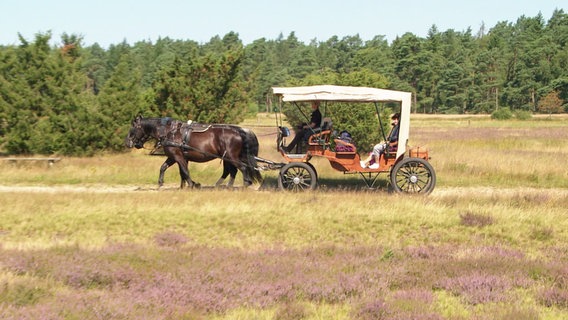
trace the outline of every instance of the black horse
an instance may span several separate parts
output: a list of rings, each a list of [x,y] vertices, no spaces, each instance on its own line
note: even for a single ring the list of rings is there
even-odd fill
[[[259,146],[256,135],[252,131],[233,125],[220,124],[204,125],[194,123],[190,124],[169,118],[144,118],[138,115],[133,121],[128,135],[125,140],[125,146],[130,147],[142,148],[145,142],[152,138],[157,139],[162,146],[167,159],[160,169],[159,185],[163,186],[163,179],[166,169],[175,163],[179,166],[181,181],[180,188],[184,187],[185,181],[191,187],[200,185],[191,180],[188,167],[188,161],[199,162],[205,162],[217,159],[222,159],[224,169],[222,177],[217,181],[216,186],[220,185],[228,175],[232,175],[228,185],[232,186],[238,169],[242,172],[245,186],[249,186],[255,182],[262,182],[262,177],[257,168],[256,158]]]
[[[166,139],[168,134],[173,134],[177,130],[181,130],[181,127],[186,123],[181,121],[170,118],[160,118],[158,129],[159,136],[161,137],[156,145],[163,149],[161,144],[162,140]],[[223,171],[222,175],[215,184],[216,187],[220,186],[230,174],[230,178],[227,187],[232,187],[234,183],[238,169],[229,161],[223,161]],[[160,168],[160,173],[158,183],[160,187],[163,185],[165,172],[171,166],[176,163],[175,158],[167,158]],[[256,135],[248,129],[242,128],[247,134],[249,138],[251,148],[255,156],[258,155],[258,141]],[[190,154],[187,152],[189,147],[184,150],[184,156],[186,160],[190,161]],[[182,178],[182,184],[184,181]]]

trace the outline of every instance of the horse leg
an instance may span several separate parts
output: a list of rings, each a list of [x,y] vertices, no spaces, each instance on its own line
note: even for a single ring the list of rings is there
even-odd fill
[[[251,177],[250,179],[249,171],[247,167],[243,167],[242,166],[241,171],[243,175],[244,186],[247,187],[251,186],[253,183]]]
[[[229,181],[227,184],[228,187],[233,187],[236,175],[236,170],[235,173],[231,173]]]
[[[243,180],[245,188],[246,187],[248,187],[253,184],[252,180],[249,173],[248,167],[245,165],[241,165],[239,166],[234,166],[234,172],[232,177],[234,178],[239,170],[240,170],[243,176]]]
[[[228,174],[230,174],[229,182],[227,184],[228,187],[233,187],[233,186],[237,172],[238,171],[237,167],[230,163],[229,162],[228,169]]]
[[[222,186],[221,185],[229,174],[228,162],[227,161],[223,161],[223,172],[221,177],[219,178],[215,184],[215,188],[216,187]]]
[[[178,164],[181,181],[180,185],[180,189],[183,189],[186,181],[190,188],[196,187],[200,187],[200,184],[193,181],[191,179],[188,166],[188,162],[185,158],[181,152],[180,153],[175,155],[175,162]]]
[[[192,181],[190,176],[189,169],[189,163],[187,160],[185,163],[185,169],[182,169],[180,166],[180,189],[183,189],[185,185],[186,182],[188,186],[188,187],[193,188],[194,184],[194,181]]]
[[[181,182],[180,183],[180,189],[184,188],[186,181],[190,188],[193,188],[194,184],[190,177],[188,166],[187,162],[183,161],[182,163],[178,162],[180,177]]]
[[[223,163],[223,172],[221,177],[219,178],[215,184],[215,187],[219,187],[224,181],[227,177],[228,176],[230,176],[229,182],[227,183],[227,187],[232,187],[234,183],[237,172],[237,168],[230,161],[224,160]]]
[[[252,178],[250,174],[247,166],[244,162],[240,160],[238,154],[230,154],[229,157],[231,159],[235,159],[237,160],[225,161],[225,162],[230,164],[230,170],[229,172],[231,176],[231,180],[228,185],[231,186],[233,185],[237,172],[240,170],[243,176],[244,186],[248,187],[253,184]]]
[[[163,186],[164,180],[165,171],[171,166],[175,163],[175,159],[171,158],[167,158],[165,162],[161,165],[160,170],[159,178],[158,180],[159,188]]]
[[[221,186],[222,182],[223,184],[224,178],[222,177],[220,177],[215,184],[215,187],[217,187]]]

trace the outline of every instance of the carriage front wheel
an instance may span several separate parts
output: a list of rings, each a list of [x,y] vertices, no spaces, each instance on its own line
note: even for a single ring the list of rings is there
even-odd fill
[[[308,164],[301,162],[292,162],[284,166],[280,171],[278,182],[279,188],[283,190],[297,191],[301,191],[310,190],[316,189],[317,185],[317,176],[314,168]]]
[[[423,193],[428,194],[434,189],[436,182],[436,176],[433,168],[428,161],[421,158],[405,158],[394,166],[390,174],[391,186],[394,192],[417,193]]]

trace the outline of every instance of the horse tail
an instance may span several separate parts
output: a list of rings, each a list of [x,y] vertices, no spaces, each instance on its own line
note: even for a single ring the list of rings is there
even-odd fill
[[[263,179],[261,174],[258,169],[256,157],[258,156],[259,150],[259,143],[257,137],[252,130],[243,128],[240,131],[243,143],[243,146],[241,150],[241,159],[245,160],[246,166],[246,171],[248,176],[251,180],[251,182],[262,182]]]

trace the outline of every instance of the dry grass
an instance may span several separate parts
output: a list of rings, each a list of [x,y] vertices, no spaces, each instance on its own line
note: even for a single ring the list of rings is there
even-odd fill
[[[513,121],[493,121],[485,119],[472,121],[466,120],[449,120],[451,125],[439,119],[440,127],[433,126],[429,121],[419,120],[411,133],[411,144],[428,146],[432,155],[432,163],[438,174],[439,185],[454,186],[527,187],[542,188],[568,188],[568,117],[559,117],[551,120]],[[426,123],[430,125],[418,126]]]
[[[438,177],[438,187],[484,186],[497,188],[501,187],[568,188],[568,117],[538,118],[528,121],[494,121],[482,116],[457,117],[417,116],[412,120],[410,145],[427,147],[430,151],[431,161]],[[16,167],[8,163],[0,163],[0,178],[3,184],[46,184],[50,185],[71,184],[77,185],[94,184],[117,185],[135,185],[147,188],[156,186],[159,167],[164,159],[160,157],[147,157],[148,150],[132,150],[126,154],[101,156],[90,158],[65,158],[51,168],[44,165],[27,164]],[[276,131],[272,115],[260,114],[254,119],[248,119],[243,125],[254,130],[260,141],[260,157],[275,161],[282,161],[276,149]],[[360,182],[356,176],[345,177],[331,168],[327,162],[314,159],[319,177],[323,179],[323,183],[331,187],[343,185],[356,185]],[[213,185],[223,170],[219,160],[203,164],[191,164],[191,173],[196,180],[206,185]],[[166,181],[169,187],[179,186],[178,167],[172,167],[167,172]],[[269,182],[276,176],[276,172],[265,172]],[[237,182],[242,184],[240,173]]]
[[[279,246],[300,248],[322,243],[339,246],[383,244],[391,246],[432,244],[439,245],[448,241],[466,242],[477,233],[477,228],[465,233],[459,216],[465,213],[490,217],[494,222],[483,229],[485,236],[483,242],[489,245],[497,244],[505,237],[515,240],[509,245],[522,246],[533,240],[531,236],[537,226],[550,226],[554,242],[566,240],[566,219],[560,219],[568,202],[568,191],[553,194],[538,190],[512,191],[508,193],[497,193],[495,189],[477,193],[473,196],[464,196],[457,192],[441,192],[426,198],[391,195],[372,191],[322,191],[303,194],[290,194],[281,192],[244,190],[234,191],[201,190],[197,191],[108,190],[61,189],[55,192],[1,192],[0,197],[5,209],[0,226],[2,243],[5,248],[43,248],[61,245],[77,245],[99,249],[110,243],[130,242],[144,244],[153,243],[157,234],[171,231],[184,235],[189,242],[201,245],[252,249]]]
[[[364,190],[356,177],[337,174],[324,162],[315,163],[324,186],[316,192],[296,194],[275,191],[275,172],[267,173],[267,185],[260,191],[239,188],[235,190],[178,190],[177,168],[169,169],[164,190],[156,191],[157,172],[163,158],[146,156],[146,150],[83,159],[67,158],[50,168],[40,165],[0,165],[0,204],[0,318],[124,319],[129,318],[162,319],[406,319],[563,319],[568,317],[568,222],[565,209],[568,205],[566,118],[547,120],[495,122],[485,118],[418,118],[413,128],[411,144],[429,145],[439,184],[430,196],[393,195],[383,190]],[[277,160],[274,128],[266,126],[269,118],[262,115],[250,125],[261,140],[261,157]],[[191,166],[194,179],[211,186],[222,171],[219,162]]]

